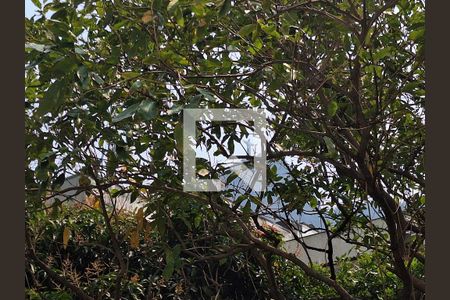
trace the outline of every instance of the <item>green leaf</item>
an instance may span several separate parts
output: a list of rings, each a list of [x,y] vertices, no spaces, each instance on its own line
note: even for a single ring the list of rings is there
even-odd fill
[[[181,253],[181,246],[182,245],[179,244],[175,245],[172,249],[172,251],[175,262],[176,264],[176,262],[179,257]]]
[[[337,153],[337,151],[333,142],[330,138],[326,136],[326,137],[323,138],[325,142],[328,152],[327,156],[328,155],[331,155],[329,156],[334,157]]]
[[[87,53],[85,50],[79,47],[75,47],[75,53],[81,55],[86,55]]]
[[[212,95],[209,91],[199,88],[196,89],[200,92],[200,94],[203,96],[208,100],[214,102],[216,100],[213,94]]]
[[[43,99],[39,103],[39,107],[37,111],[38,115],[44,115],[45,113],[57,111],[62,104],[64,103],[65,99],[69,93],[68,87],[65,81],[60,80],[53,83],[48,89],[45,93]]]
[[[254,31],[257,27],[257,24],[250,24],[243,26],[239,31],[239,36],[240,34],[243,38],[244,37],[248,35]]]
[[[113,29],[117,30],[121,29],[121,27],[125,26],[129,21],[127,19],[123,19],[125,20],[122,20],[116,23],[112,26],[113,28]]]
[[[423,28],[421,28],[414,31],[413,31],[409,34],[409,38],[415,42],[418,42],[423,41],[425,34],[425,29]]]
[[[376,62],[390,55],[391,55],[393,48],[389,46],[382,49],[373,55],[373,57]]]
[[[266,33],[271,36],[277,39],[278,39],[282,36],[277,32],[276,28],[277,29],[275,24],[267,25],[263,24],[259,24],[261,25],[261,29]]]
[[[52,189],[56,189],[60,187],[64,183],[65,179],[65,174],[63,173],[61,174],[53,181],[52,185]]]
[[[41,9],[42,7],[42,5],[40,1],[38,0],[32,0],[32,2],[37,8]]]
[[[133,91],[139,90],[142,86],[143,85],[141,80],[136,80],[131,86],[130,90]]]
[[[167,8],[168,11],[171,12],[178,6],[179,2],[179,0],[171,0],[168,5]]]
[[[382,77],[382,73],[383,69],[382,67],[377,65],[378,66],[374,66],[374,68],[376,75],[380,78]]]
[[[131,203],[135,202],[139,195],[139,191],[137,190],[135,190],[131,193],[130,198],[130,203]]]
[[[203,219],[201,214],[197,214],[194,219],[194,227],[197,228],[198,228]]]
[[[133,116],[136,111],[139,107],[139,104],[133,104],[120,113],[115,117],[112,120],[113,123],[116,123],[132,116]]]
[[[226,182],[227,186],[229,184],[239,176],[237,174],[233,172],[234,173],[232,173],[227,177]]]
[[[235,147],[234,146],[234,141],[233,137],[230,137],[227,142],[227,148],[229,149],[227,149],[230,155],[231,153],[231,156],[234,152]]]
[[[249,199],[250,201],[256,205],[261,205],[261,201],[258,197],[251,195],[250,194]]]
[[[257,107],[261,105],[261,100],[257,98],[252,96],[250,99],[250,103],[253,107]]]
[[[313,209],[317,207],[318,203],[316,197],[315,199],[314,197],[310,199],[310,205]]]
[[[185,21],[183,16],[183,12],[179,6],[178,6],[175,11],[174,14],[176,21],[176,22],[180,27],[184,27]],[[188,63],[186,59],[185,65],[186,64]]]
[[[274,204],[273,203],[273,199],[271,194],[268,194],[267,197],[267,203],[270,205]]]
[[[82,88],[85,89],[87,88],[90,80],[89,79],[89,73],[86,67],[82,65],[82,66],[78,68],[77,73],[77,77],[79,78],[82,85]]]
[[[381,66],[375,65],[369,65],[364,68],[366,72],[370,73],[372,75],[374,72],[376,76],[380,78],[382,77],[382,73],[383,69]]]
[[[334,101],[330,101],[330,104],[329,102],[327,110],[328,116],[333,117],[336,113],[338,109],[338,105],[336,101],[332,100]]]
[[[175,126],[174,131],[174,137],[176,142],[176,146],[177,150],[181,153],[183,152],[183,132],[182,123],[179,123]]]
[[[251,211],[251,200],[247,200],[246,204],[245,205],[242,209],[242,211],[244,215],[245,217],[246,215],[246,217],[250,215]]]
[[[139,104],[139,108],[138,111],[139,115],[143,117],[144,120],[148,121],[156,117],[157,115],[157,111],[155,102],[148,100],[144,100]]]
[[[167,114],[170,115],[176,114],[183,110],[183,106],[182,105],[176,106],[178,105],[174,105],[171,109],[167,110]]]
[[[231,0],[225,0],[223,3],[219,12],[219,16],[222,17],[226,15],[229,11],[231,8]]]
[[[127,80],[135,78],[140,76],[141,74],[137,72],[125,72],[121,74],[122,77]]]
[[[101,85],[105,82],[104,81],[98,74],[93,73],[92,76],[95,81],[100,85]]]
[[[425,196],[421,196],[419,197],[419,201],[423,206],[425,204],[426,200],[425,201]]]
[[[176,262],[179,258],[179,257],[181,250],[180,245],[176,245],[173,249],[167,248],[165,251],[165,257],[166,265],[163,271],[163,276],[167,281],[171,277],[175,269],[176,263]]]
[[[51,70],[57,74],[66,75],[71,72],[76,70],[78,65],[78,61],[72,57],[69,56],[61,60],[54,64]]]
[[[162,276],[167,280],[169,280],[172,275],[174,271],[174,264],[172,263],[167,263],[163,271]]]
[[[39,52],[46,53],[50,52],[51,46],[47,45],[32,43],[26,43],[25,45],[25,49],[31,49],[35,50]]]

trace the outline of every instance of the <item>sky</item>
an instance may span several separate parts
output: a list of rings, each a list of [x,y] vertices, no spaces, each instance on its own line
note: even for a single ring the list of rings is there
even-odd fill
[[[36,10],[37,10],[37,7],[33,4],[31,0],[25,0],[25,17],[30,18],[34,15]]]

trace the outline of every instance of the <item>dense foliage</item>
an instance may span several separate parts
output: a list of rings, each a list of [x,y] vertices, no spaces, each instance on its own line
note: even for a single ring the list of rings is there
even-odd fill
[[[263,270],[251,257],[250,252],[209,261],[195,262],[185,253],[180,253],[180,269],[173,274],[167,275],[167,261],[161,259],[168,250],[157,233],[145,230],[139,235],[139,243],[137,247],[132,244],[130,234],[136,228],[140,215],[123,211],[114,223],[115,229],[126,237],[122,241],[121,248],[129,260],[128,271],[130,275],[124,280],[126,288],[123,293],[124,299],[158,299],[209,299],[213,296],[220,295],[221,299],[263,299],[269,297],[267,279]],[[52,270],[67,277],[68,281],[81,287],[96,299],[109,298],[117,275],[115,268],[114,255],[101,213],[96,209],[83,206],[67,207],[58,207],[35,213],[29,223],[31,232],[37,237],[34,242],[38,255]],[[338,278],[352,294],[363,299],[397,299],[400,283],[393,273],[386,269],[381,257],[365,253],[356,260],[343,260],[338,262],[339,269]],[[290,263],[277,260],[273,263],[280,278],[280,288],[287,299],[311,299],[336,297],[335,292],[327,286],[304,275],[301,269]],[[33,261],[26,264],[26,293],[29,299],[76,299],[76,296],[55,283]],[[423,276],[423,270],[416,261],[413,268],[417,276]],[[63,235],[67,227],[70,232],[70,238],[65,244]],[[315,265],[314,268],[326,275],[326,268]],[[145,222],[144,229],[149,225]]]
[[[123,280],[125,288],[122,295],[126,299],[160,299],[208,299],[212,296],[218,294],[225,299],[260,299],[267,295],[263,281],[263,274],[242,255],[234,257],[201,262],[195,262],[185,253],[180,253],[180,245],[171,240],[168,244],[162,242],[160,236],[149,228],[149,224],[145,220],[136,245],[133,241],[133,233],[140,221],[139,214],[121,213],[113,223],[114,229],[122,235],[120,247],[127,258],[128,277]],[[34,241],[36,252],[45,263],[55,271],[67,277],[69,282],[79,286],[96,299],[103,299],[112,297],[111,293],[114,289],[117,272],[114,260],[114,254],[103,217],[98,210],[87,207],[73,207],[69,209],[63,207],[39,212],[30,221],[31,232],[37,237]],[[63,295],[67,295],[68,299],[77,299],[56,284],[31,261],[27,266],[27,294],[35,296],[30,299],[48,299],[53,294],[56,299],[64,299]],[[174,228],[179,234],[183,233],[183,224],[174,224]],[[64,242],[64,233],[67,227],[71,237]],[[197,234],[202,230],[198,228],[190,234]],[[174,268],[181,268],[173,274]],[[196,245],[188,245],[192,248]]]
[[[257,298],[289,299],[291,290],[301,290],[305,279],[313,292],[316,286],[326,286],[330,294],[345,299],[376,297],[380,293],[387,298],[413,299],[425,292],[425,279],[414,270],[425,263],[424,104],[424,2],[420,0],[313,0],[309,1],[157,0],[54,1],[43,4],[36,0],[38,15],[26,21],[25,113],[26,117],[26,175],[27,261],[36,282],[28,286],[59,287],[81,299],[91,299],[106,291],[115,300],[159,289],[157,276],[164,276],[173,285],[164,287],[166,293],[172,293],[178,284],[188,284],[182,270],[203,272],[199,263],[206,263],[216,275],[194,276],[195,283],[189,284],[198,294],[202,288],[229,284],[246,298],[246,292],[255,291]],[[281,176],[275,165],[267,169],[269,189],[261,193],[242,192],[237,198],[232,189],[219,193],[187,193],[182,188],[182,132],[183,108],[259,108],[266,111],[269,123],[267,148],[269,161],[283,166],[289,176]],[[256,234],[251,221],[258,223],[257,216],[267,216],[292,230],[296,241],[308,250],[293,222],[306,213],[322,221],[316,230],[326,233],[330,246],[337,237],[373,252],[379,266],[364,276],[350,268],[339,268],[333,258],[333,246],[323,250],[329,257],[327,268],[320,270],[281,248],[279,238],[256,224],[262,235]],[[80,185],[71,189],[77,193],[88,192],[93,198],[95,213],[84,213],[72,218],[98,218],[94,227],[79,241],[68,235],[79,226],[93,226],[92,222],[44,219],[45,201],[56,195],[59,199],[54,206],[72,199],[56,192],[68,175],[82,173]],[[232,123],[199,128],[198,142],[208,149],[219,149],[212,156],[233,154],[234,145],[250,134],[242,124]],[[120,218],[105,202],[122,196],[145,201],[139,219],[148,218],[153,244],[142,248],[137,244],[145,222],[140,220],[130,233],[118,224]],[[100,281],[90,282],[85,271],[101,254],[100,264],[108,266]],[[205,177],[227,175],[228,170],[203,160],[198,165]],[[81,268],[82,278],[71,282],[67,268]],[[293,266],[300,275],[288,276],[278,269],[286,265]],[[372,213],[381,218],[386,226],[374,226]],[[238,267],[242,262],[245,267],[232,276],[225,269]],[[62,236],[66,249],[39,239],[60,241]],[[226,258],[225,266],[213,263],[215,256]],[[206,293],[229,293],[216,286]],[[128,249],[127,240],[132,240],[134,251]],[[54,261],[47,261],[47,251],[53,255]],[[315,295],[302,295],[307,299],[314,299]],[[364,287],[368,281],[377,287]],[[80,245],[85,238],[90,244]]]

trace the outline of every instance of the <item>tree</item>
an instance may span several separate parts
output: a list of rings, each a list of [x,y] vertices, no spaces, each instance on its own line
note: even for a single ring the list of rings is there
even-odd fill
[[[127,258],[120,246],[123,237],[114,226],[114,211],[107,210],[106,199],[129,195],[131,202],[138,197],[147,199],[144,215],[151,215],[152,223],[164,240],[174,222],[184,222],[188,228],[207,220],[214,235],[227,237],[226,248],[218,241],[206,246],[223,258],[249,252],[266,273],[272,299],[284,299],[273,263],[278,259],[295,264],[308,276],[330,287],[343,299],[355,299],[339,279],[333,259],[332,239],[341,238],[381,255],[388,269],[397,276],[402,285],[402,299],[414,299],[416,294],[425,293],[425,281],[411,272],[411,265],[425,262],[424,187],[424,3],[420,1],[391,0],[383,1],[241,1],[134,1],[54,1],[40,6],[41,15],[26,20],[26,163],[27,219],[31,218],[57,190],[68,174],[80,173],[92,179],[73,190],[91,193],[96,199],[110,237],[118,274],[113,298],[119,300],[124,288],[122,281],[127,275]],[[259,194],[242,193],[236,200],[232,189],[219,193],[187,193],[182,189],[182,157],[180,136],[183,108],[263,108],[269,116],[268,158],[272,163],[268,169],[269,190]],[[317,215],[328,238],[328,273],[324,274],[280,247],[278,238],[258,223],[256,216],[267,215],[291,230],[295,239],[307,249],[296,229],[295,222],[304,211]],[[198,138],[209,150],[240,142],[248,133],[242,124],[212,125]],[[209,170],[207,176],[226,175],[228,171],[201,160],[199,167]],[[191,251],[184,245],[194,242],[188,229],[182,236],[174,230],[181,251]],[[372,225],[368,211],[376,211],[385,222],[385,227]],[[30,260],[37,259],[29,231],[27,251]],[[281,180],[276,165],[288,171]],[[191,252],[192,257],[205,260],[205,255]],[[251,219],[264,234],[257,235]]]

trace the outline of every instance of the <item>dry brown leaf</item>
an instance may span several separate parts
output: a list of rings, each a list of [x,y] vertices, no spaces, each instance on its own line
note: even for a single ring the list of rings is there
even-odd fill
[[[152,230],[151,225],[149,222],[144,219],[144,238],[146,242],[151,242],[151,234]]]
[[[88,195],[90,196],[86,196],[85,200],[85,204],[86,204],[91,207],[95,204],[96,198],[93,194]]]
[[[132,248],[137,249],[139,246],[139,233],[137,231],[133,231],[131,234],[130,239],[130,243]]]
[[[136,274],[134,275],[130,278],[131,283],[132,282],[135,283],[139,282],[140,277],[138,276],[140,275]]]
[[[71,232],[69,228],[67,227],[65,227],[63,233],[63,248],[66,249],[68,244],[68,242],[70,238]]]
[[[144,208],[142,207],[140,208],[139,208],[136,214],[137,228],[137,232],[140,232],[142,230],[144,218]]]

